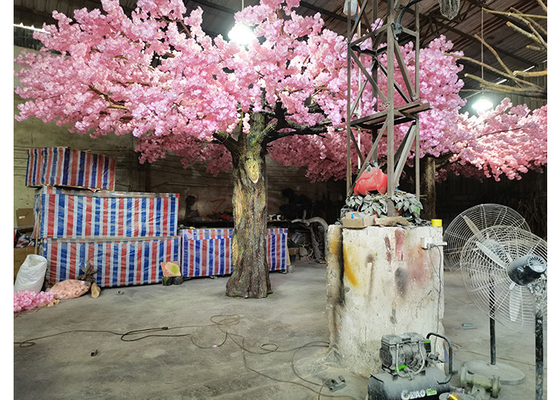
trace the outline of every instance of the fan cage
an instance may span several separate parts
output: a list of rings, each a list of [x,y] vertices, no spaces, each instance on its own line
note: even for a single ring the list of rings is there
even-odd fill
[[[538,256],[547,261],[547,243],[537,236],[523,229],[505,225],[498,225],[482,230],[478,236],[472,236],[463,247],[460,259],[460,268],[465,286],[473,302],[492,319],[513,330],[521,330],[527,327],[535,328],[536,299],[529,288],[536,283],[524,286],[516,283],[508,276],[507,266],[516,259],[530,255]],[[541,297],[538,305],[546,316],[546,289]],[[546,288],[546,272],[535,282]],[[491,258],[480,248],[484,246],[496,256]]]
[[[460,214],[449,224],[444,233],[443,240],[448,243],[444,250],[444,265],[447,270],[458,270],[460,262],[461,252],[464,245],[475,233],[467,223],[465,217],[472,221],[479,231],[492,226],[499,225],[504,225],[521,228],[530,232],[530,228],[524,217],[512,208],[498,204],[488,203],[474,206],[464,211]]]

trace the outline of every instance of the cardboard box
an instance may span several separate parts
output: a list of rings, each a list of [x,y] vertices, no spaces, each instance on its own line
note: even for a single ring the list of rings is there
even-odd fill
[[[28,229],[33,228],[34,224],[34,220],[33,209],[31,208],[23,208],[19,209],[16,209],[17,227],[19,229]]]
[[[31,247],[19,248],[15,248],[14,251],[14,283],[17,276],[18,271],[28,255],[31,254],[35,254],[35,248],[36,247],[32,246]]]
[[[345,217],[341,221],[344,228],[362,228],[373,225],[374,217],[370,215],[365,215],[357,213],[347,213]]]

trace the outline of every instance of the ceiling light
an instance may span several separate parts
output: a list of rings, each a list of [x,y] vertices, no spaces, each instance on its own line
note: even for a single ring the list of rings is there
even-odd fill
[[[352,16],[352,17],[356,14],[358,6],[358,1],[356,0],[345,0],[344,4],[344,8],[343,11],[345,15],[348,15],[348,7],[350,7],[350,16]]]
[[[13,25],[16,27],[18,27],[26,29],[40,32],[47,33],[47,31],[41,28],[36,28],[33,26],[26,26],[21,23],[19,25],[15,24]]]
[[[478,112],[483,112],[493,108],[493,103],[487,98],[483,96],[477,99],[472,106],[473,109]]]
[[[230,31],[228,35],[229,39],[241,45],[245,45],[249,44],[251,40],[255,38],[255,36],[252,29],[248,26],[243,23],[236,23]]]
[[[235,24],[228,34],[229,39],[237,43],[237,44],[245,46],[249,44],[251,40],[255,38],[253,31],[250,27],[245,24],[241,22],[236,22]],[[244,8],[244,0],[241,0],[241,10],[245,9]]]

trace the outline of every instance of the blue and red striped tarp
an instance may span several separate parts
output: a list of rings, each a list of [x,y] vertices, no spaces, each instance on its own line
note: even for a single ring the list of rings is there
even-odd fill
[[[184,229],[179,232],[182,238],[182,275],[188,277],[195,277],[219,275],[227,275],[232,273],[232,241],[233,229]],[[267,236],[267,260],[270,271],[286,270],[289,259],[287,252],[287,228],[269,228]]]
[[[26,177],[26,186],[33,187],[48,185],[63,186],[81,188],[115,190],[115,171],[116,159],[108,156],[62,147],[52,147],[50,148],[37,148],[28,150],[28,157]]]
[[[57,238],[136,237],[173,236],[177,234],[179,195],[174,193],[152,193],[101,191],[93,192],[89,191],[64,189],[50,186],[45,186],[37,190],[34,207],[37,234],[37,238]]]
[[[69,279],[74,279],[83,272],[80,268],[87,268],[87,261],[98,271],[95,276],[97,284],[101,287],[113,287],[159,283],[163,275],[160,262],[180,261],[180,236],[170,236],[168,237],[106,240],[108,239],[47,239],[43,241],[42,254],[48,261],[47,276],[48,281],[54,284]]]

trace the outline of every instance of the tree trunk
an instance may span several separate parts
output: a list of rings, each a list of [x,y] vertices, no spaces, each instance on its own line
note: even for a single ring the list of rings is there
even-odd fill
[[[251,123],[251,131],[248,135],[240,134],[236,148],[232,153],[234,186],[233,197],[233,209],[234,225],[232,251],[233,272],[226,286],[226,295],[232,297],[257,298],[264,298],[272,291],[269,276],[269,268],[266,257],[267,251],[266,243],[267,227],[267,184],[265,158],[265,154],[261,144],[261,134],[264,124],[257,113]]]
[[[421,217],[426,220],[430,220],[436,218],[436,187],[435,182],[436,164],[436,160],[434,157],[426,155],[422,160],[421,194],[425,196]]]

